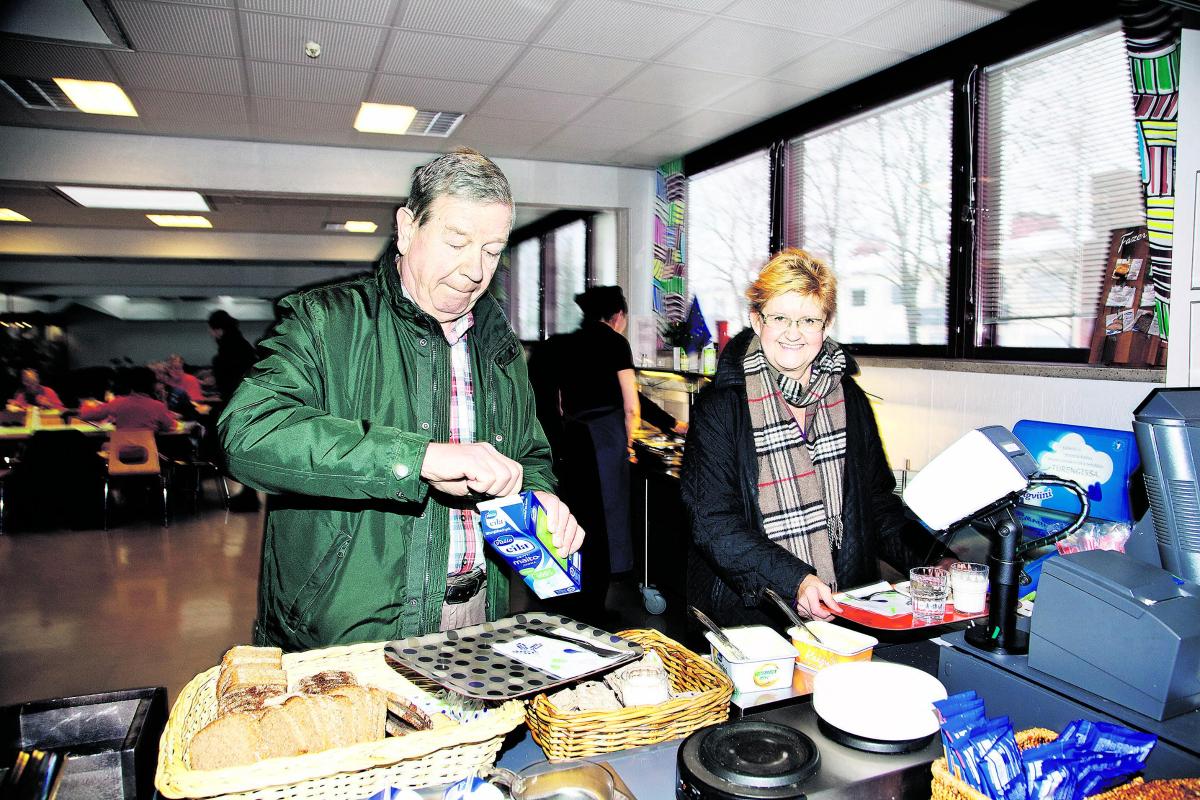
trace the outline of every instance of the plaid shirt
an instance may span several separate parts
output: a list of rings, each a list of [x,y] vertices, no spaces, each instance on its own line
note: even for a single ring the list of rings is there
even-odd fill
[[[455,322],[447,338],[451,354],[450,443],[469,443],[475,441],[474,393],[470,364],[468,333],[474,322],[473,314],[468,313]],[[467,573],[478,567],[485,568],[486,560],[482,556],[482,538],[480,532],[478,513],[471,509],[449,508],[449,548],[448,575],[452,576]]]

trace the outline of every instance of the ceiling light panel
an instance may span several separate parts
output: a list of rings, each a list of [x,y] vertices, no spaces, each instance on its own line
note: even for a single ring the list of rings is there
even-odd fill
[[[362,102],[353,125],[354,128],[362,132],[399,135],[406,133],[418,110],[412,106]]]
[[[202,194],[194,191],[179,190],[125,189],[75,186],[56,186],[58,190],[80,205],[89,208],[99,208],[168,211],[212,211]]]
[[[6,208],[0,208],[0,222],[30,222],[31,220],[26,216],[12,209]]]
[[[163,227],[194,228],[213,228],[212,224],[210,220],[204,217],[196,215],[181,215],[147,214],[147,218],[156,225]]]
[[[353,233],[374,233],[377,229],[377,225],[374,221],[356,220],[347,220],[343,226],[343,230]]]
[[[55,77],[54,81],[62,91],[80,111],[93,114],[133,117],[139,116],[129,98],[121,87],[114,83],[105,81],[88,81]]]

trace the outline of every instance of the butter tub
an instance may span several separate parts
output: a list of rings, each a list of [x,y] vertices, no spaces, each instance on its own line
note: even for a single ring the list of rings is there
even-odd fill
[[[788,629],[788,635],[797,654],[797,663],[814,672],[832,664],[855,661],[871,661],[874,647],[879,641],[874,637],[820,620],[813,620],[806,623],[821,640],[820,645],[803,629],[797,626]]]
[[[710,644],[714,660],[733,682],[735,692],[742,694],[791,687],[797,651],[783,636],[767,626],[752,625],[722,629],[730,640],[748,656],[748,660],[737,660],[726,654],[718,647],[711,631],[705,634]]]

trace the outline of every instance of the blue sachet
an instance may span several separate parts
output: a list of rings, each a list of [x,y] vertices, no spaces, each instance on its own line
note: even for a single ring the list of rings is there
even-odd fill
[[[1076,796],[1076,781],[1072,763],[1067,759],[1056,756],[1050,756],[1043,758],[1029,757],[1033,749],[1024,752],[1024,765],[1027,790],[1027,800],[1073,800]]]

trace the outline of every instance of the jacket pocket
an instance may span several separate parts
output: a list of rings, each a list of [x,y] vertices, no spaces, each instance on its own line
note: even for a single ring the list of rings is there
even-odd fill
[[[345,557],[352,537],[350,533],[339,531],[321,558],[313,572],[297,594],[295,600],[287,611],[284,622],[288,629],[294,634],[308,621],[310,611],[317,600],[324,594]]]

